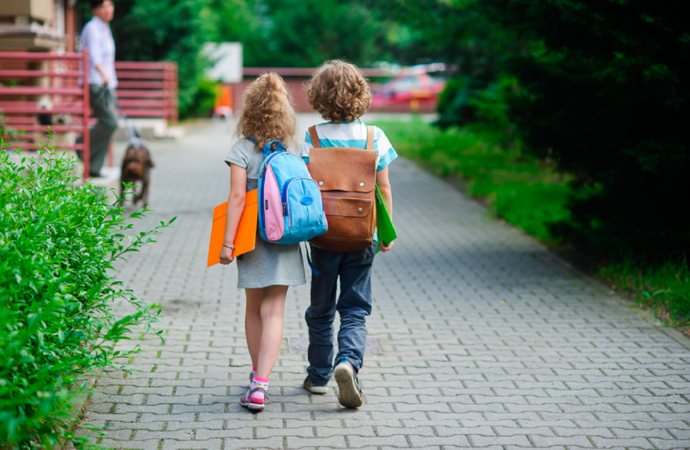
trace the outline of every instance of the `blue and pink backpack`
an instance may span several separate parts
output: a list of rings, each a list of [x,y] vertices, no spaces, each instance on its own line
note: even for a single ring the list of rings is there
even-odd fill
[[[309,240],[326,232],[328,228],[320,190],[316,182],[311,178],[306,165],[300,157],[289,153],[280,141],[275,140],[266,144],[263,150],[264,160],[261,166],[258,185],[259,207],[258,225],[261,237],[268,242],[279,244],[295,244]]]

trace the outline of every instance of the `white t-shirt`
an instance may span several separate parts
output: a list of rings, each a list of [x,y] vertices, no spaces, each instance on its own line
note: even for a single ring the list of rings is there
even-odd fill
[[[84,27],[82,33],[82,48],[88,49],[89,55],[89,59],[88,80],[89,84],[103,85],[103,77],[96,68],[97,64],[102,64],[103,69],[109,78],[110,82],[108,86],[111,89],[115,89],[118,83],[114,67],[115,57],[115,43],[109,25],[95,15]]]
[[[367,126],[360,119],[352,122],[336,124],[330,122],[316,125],[316,132],[320,142],[321,147],[335,147],[366,148],[367,132]],[[374,147],[377,152],[377,171],[384,169],[398,156],[384,132],[379,127],[374,127]],[[309,164],[309,155],[310,151],[313,146],[309,133],[307,132],[302,148],[301,155],[305,163]]]

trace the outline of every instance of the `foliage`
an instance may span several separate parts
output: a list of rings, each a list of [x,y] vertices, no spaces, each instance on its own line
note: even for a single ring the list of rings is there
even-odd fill
[[[174,219],[133,236],[129,235],[133,226],[123,215],[123,207],[108,204],[106,192],[91,186],[74,186],[74,161],[58,153],[55,147],[45,145],[37,158],[22,158],[19,153],[0,152],[0,346],[3,350],[0,356],[0,448],[53,448],[59,439],[73,440],[77,447],[83,447],[87,439],[75,438],[72,430],[76,420],[70,416],[70,402],[83,386],[76,384],[85,373],[115,367],[114,359],[136,351],[122,353],[114,348],[118,342],[129,337],[134,326],[141,326],[146,333],[161,311],[139,301],[134,294],[112,278],[109,272],[114,262],[130,252],[136,252],[163,228],[171,226]],[[132,306],[132,313],[118,318],[112,311],[113,301],[123,301]],[[143,218],[146,209],[130,215],[130,219]]]
[[[201,117],[209,115],[215,106],[215,102],[220,90],[218,83],[214,81],[212,81],[205,77],[199,82],[198,89],[192,102],[186,113],[188,117]]]
[[[200,50],[205,42],[213,40],[213,26],[215,15],[210,7],[210,0],[160,0],[154,1],[132,0],[117,0],[115,14],[111,26],[116,42],[116,59],[124,61],[155,61],[170,60],[178,63],[179,73],[179,99],[180,117],[187,117],[197,111],[200,98],[207,99],[204,89],[204,70],[209,62],[200,54]]]
[[[480,128],[493,131],[503,135],[501,144],[508,146],[514,142],[514,127],[509,117],[507,100],[518,88],[517,80],[513,77],[502,75],[488,85],[470,76],[462,76],[449,80],[439,99],[438,109],[440,114],[436,124],[443,129],[454,126],[472,124],[475,129]]]
[[[455,60],[459,34],[469,38],[468,30],[455,27],[459,20],[468,24],[477,18],[467,18],[468,14],[447,2],[432,0],[418,0],[414,2],[402,2],[392,0],[211,0],[211,8],[216,19],[214,27],[217,40],[242,42],[244,49],[243,57],[245,66],[285,67],[314,67],[329,59],[338,58],[345,59],[361,66],[368,66],[377,61],[390,60],[403,64],[413,64],[438,60]],[[484,50],[475,46],[474,52],[480,54]]]
[[[688,29],[680,2],[598,0],[540,0],[487,0],[480,3],[483,11],[498,24],[540,43],[542,51],[511,55],[505,68],[517,78],[521,89],[509,99],[510,115],[526,148],[541,158],[551,155],[561,169],[575,176],[574,192],[591,187],[593,195],[572,197],[569,206],[573,217],[553,230],[560,235],[599,250],[633,248],[646,252],[685,248],[690,245],[690,226],[684,207],[690,187],[690,151],[685,130],[690,112],[690,66],[685,62],[690,56]]]
[[[396,58],[411,63],[442,61],[458,67],[454,77],[450,79],[438,105],[440,116],[437,124],[443,128],[480,121],[486,125],[494,126],[498,129],[508,129],[507,123],[494,122],[478,114],[478,102],[486,101],[485,91],[490,91],[489,95],[495,96],[504,87],[505,79],[501,79],[501,63],[505,55],[525,51],[532,44],[521,39],[504,27],[499,26],[488,18],[476,0],[457,0],[453,1],[421,0],[406,1],[384,0],[370,3],[381,11],[390,11],[391,17],[409,28],[413,37],[407,44],[399,43],[394,51]]]
[[[456,128],[440,131],[419,120],[411,122],[388,122],[376,124],[384,130],[399,153],[421,163],[440,175],[462,180],[463,187],[470,195],[485,199],[493,212],[499,217],[548,243],[568,246],[568,242],[553,234],[551,224],[573,220],[567,207],[571,197],[587,197],[592,195],[592,190],[573,191],[571,183],[572,177],[558,174],[551,163],[545,163],[527,153],[521,148],[507,149],[499,144],[503,136],[490,130],[468,126],[460,130]],[[629,252],[611,255],[605,260],[595,261],[597,274],[611,283],[614,288],[629,292],[635,296],[640,304],[653,309],[659,318],[677,325],[687,326],[690,322],[690,269],[683,256],[662,257],[638,256]]]
[[[213,30],[212,32],[213,40],[220,42],[240,42],[243,47],[243,64],[247,67],[273,67],[273,51],[270,45],[271,36],[269,32],[271,21],[267,13],[267,8],[262,0],[211,0],[211,10],[213,11],[215,20],[212,21]]]
[[[407,30],[408,39],[398,39],[395,57],[400,62],[406,64],[416,64],[435,61],[445,61],[461,64],[463,73],[490,71],[495,71],[496,51],[503,47],[502,29],[496,29],[481,15],[473,0],[453,1],[425,0],[412,0],[403,2],[396,0],[370,0],[362,2],[368,7],[377,12],[379,17],[388,19],[388,26],[395,28],[395,24],[404,24]]]
[[[19,133],[15,130],[7,125],[6,121],[6,117],[0,108],[0,136],[4,136],[13,139],[17,137]]]
[[[399,39],[387,29],[400,29],[397,25],[383,26],[384,21],[374,14],[360,1],[328,0],[162,0],[158,1],[132,0],[117,0],[115,17],[111,25],[116,41],[116,59],[128,61],[153,61],[168,60],[177,61],[179,68],[179,104],[181,117],[203,115],[210,109],[212,96],[209,81],[204,78],[204,70],[210,62],[199,53],[205,42],[239,42],[243,44],[243,58],[245,66],[284,67],[316,67],[327,59],[340,58],[365,66],[388,55],[389,42]],[[91,16],[85,5],[83,11],[86,19]]]
[[[475,80],[467,76],[463,77],[462,76],[448,80],[444,90],[440,93],[437,108],[440,113],[436,124],[443,129],[469,122],[475,117],[475,108],[470,103],[472,99],[476,97],[477,88],[474,84]],[[484,87],[483,82],[481,87]]]
[[[497,81],[493,82],[485,89],[469,100],[470,104],[475,107],[475,112],[476,121],[484,126],[497,131],[502,131],[508,139],[503,141],[507,145],[512,143],[512,135],[514,131],[514,127],[511,122],[508,115],[508,106],[506,102],[507,97],[519,89],[516,78],[505,76],[500,76]]]
[[[394,60],[401,63],[414,63],[421,44],[426,42],[425,36],[413,33],[405,23],[393,15],[388,1],[353,0],[211,0],[216,19],[216,39],[220,41],[235,41],[243,44],[243,57],[245,66],[274,67],[316,67],[327,60],[335,58],[345,59],[363,67],[370,66],[375,62]]]
[[[266,62],[269,67],[316,67],[327,60],[335,58],[347,60],[359,65],[369,65],[381,56],[378,43],[384,38],[383,29],[378,24],[375,16],[361,2],[338,0],[265,0],[267,23],[267,50],[270,57]]]
[[[423,121],[418,120],[411,122],[393,122],[377,123],[386,133],[397,151],[402,155],[421,162],[439,175],[463,180],[463,187],[471,196],[485,198],[494,213],[529,233],[549,242],[557,242],[556,238],[549,232],[549,225],[554,222],[567,219],[570,215],[565,207],[570,192],[568,177],[558,174],[552,166],[533,157],[524,155],[520,148],[508,149],[501,146],[503,133],[480,128],[466,127],[462,129],[452,128],[441,132]]]
[[[631,247],[642,252],[667,252],[679,248],[690,249],[690,224],[682,207],[690,187],[690,178],[684,175],[690,168],[690,151],[684,131],[688,111],[690,66],[683,62],[690,56],[690,40],[679,2],[571,0],[475,0],[391,2],[381,4],[409,19],[409,27],[424,34],[446,61],[460,64],[458,76],[450,81],[439,102],[440,127],[471,124],[506,131],[504,144],[514,139],[521,141],[523,151],[557,163],[558,169],[574,177],[567,206],[573,219],[553,225],[551,232],[572,242],[605,252]]]

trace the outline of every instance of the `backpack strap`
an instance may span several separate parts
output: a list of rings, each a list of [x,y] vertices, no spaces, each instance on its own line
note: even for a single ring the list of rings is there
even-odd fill
[[[316,127],[315,126],[311,126],[308,130],[312,143],[313,148],[321,148],[320,141],[318,135],[316,131]]]
[[[367,137],[366,150],[374,150],[374,127],[372,126],[367,126]]]
[[[312,261],[310,248],[309,247],[307,243],[308,242],[302,241],[300,245],[304,244],[304,245],[300,247],[303,248],[306,254],[308,264],[314,276],[318,276],[320,273],[315,267]]]

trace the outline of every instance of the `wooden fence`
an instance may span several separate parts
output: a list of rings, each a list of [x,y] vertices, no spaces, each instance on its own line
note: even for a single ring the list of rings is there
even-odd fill
[[[177,63],[169,62],[116,62],[115,67],[118,80],[117,96],[126,116],[133,118],[161,118],[172,124],[178,124],[178,70]]]
[[[5,86],[0,86],[0,109],[6,117],[6,125],[20,133],[16,138],[19,142],[10,143],[9,148],[21,148],[25,150],[37,150],[37,145],[29,141],[35,141],[33,132],[46,131],[47,125],[38,124],[38,116],[44,114],[53,118],[60,114],[67,118],[66,123],[49,125],[52,132],[69,132],[81,133],[84,141],[79,144],[70,143],[60,144],[61,149],[83,150],[84,178],[89,175],[89,106],[88,71],[88,51],[81,53],[66,53],[62,54],[27,52],[0,52],[0,62],[4,66],[11,65],[13,69],[5,69],[0,65],[0,78]],[[78,82],[80,78],[84,80],[81,87]]]

